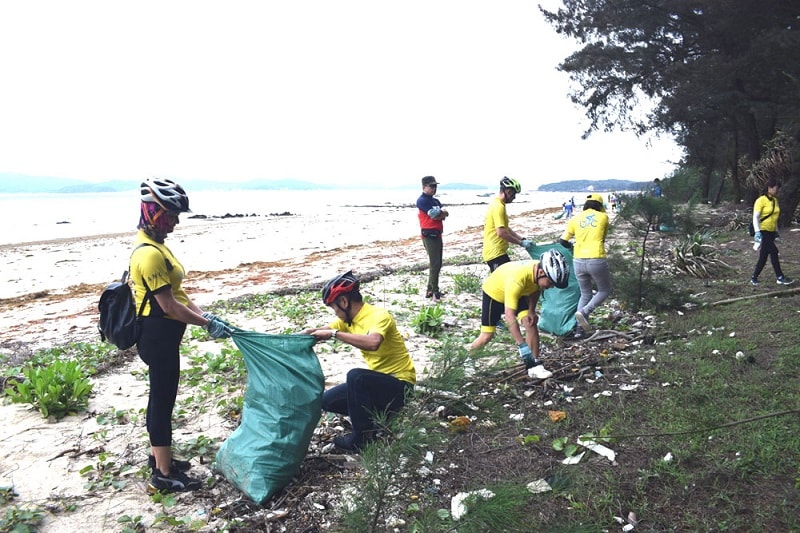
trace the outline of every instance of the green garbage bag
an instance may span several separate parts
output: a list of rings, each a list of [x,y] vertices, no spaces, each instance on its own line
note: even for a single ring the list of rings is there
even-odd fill
[[[569,284],[565,289],[551,288],[544,291],[540,297],[541,309],[538,324],[540,330],[559,336],[563,336],[573,331],[576,325],[575,315],[580,297],[580,291],[574,271],[573,264],[573,255],[571,251],[557,243],[537,245],[527,250],[533,259],[538,260],[543,252],[554,248],[560,251],[568,261],[570,268]]]
[[[235,329],[231,338],[242,353],[247,370],[247,384],[240,426],[224,441],[216,456],[217,468],[229,481],[256,503],[261,504],[286,485],[296,473],[306,454],[315,427],[320,418],[324,378],[320,364],[312,348],[316,341],[312,335],[275,335]]]

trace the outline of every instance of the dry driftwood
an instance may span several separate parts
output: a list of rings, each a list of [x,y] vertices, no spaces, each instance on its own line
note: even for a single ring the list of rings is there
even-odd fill
[[[740,301],[768,297],[788,296],[793,294],[800,293],[800,286],[795,288],[777,291],[773,291],[764,293],[734,298],[732,298],[704,304],[704,306],[714,306],[728,304]]]

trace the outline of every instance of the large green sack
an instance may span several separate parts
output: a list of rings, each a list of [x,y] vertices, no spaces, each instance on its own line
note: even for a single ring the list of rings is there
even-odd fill
[[[233,341],[242,353],[247,370],[247,384],[240,426],[224,441],[216,456],[217,468],[229,481],[256,503],[261,504],[286,485],[296,473],[306,454],[314,430],[321,414],[322,395],[324,388],[324,375],[313,349],[315,338],[310,335],[273,335],[235,329],[232,335]]]
[[[563,336],[573,331],[576,325],[575,315],[580,297],[580,291],[575,274],[573,264],[573,255],[571,251],[557,243],[539,245],[529,248],[528,251],[532,258],[538,260],[543,252],[554,248],[560,251],[568,261],[570,268],[569,284],[565,289],[551,288],[543,291],[540,297],[541,309],[538,324],[538,329],[558,336]]]

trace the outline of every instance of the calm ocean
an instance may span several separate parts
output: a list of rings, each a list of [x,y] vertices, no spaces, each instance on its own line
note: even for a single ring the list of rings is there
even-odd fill
[[[133,232],[138,222],[139,199],[138,191],[111,193],[51,194],[0,194],[0,223],[4,229],[0,237],[0,245],[109,234]],[[208,217],[221,217],[225,215],[253,215],[265,217],[271,214],[288,212],[297,215],[318,214],[346,209],[356,212],[361,209],[396,211],[402,208],[412,207],[421,191],[412,189],[349,189],[300,191],[278,190],[238,190],[189,192],[193,215],[204,215]],[[560,206],[573,194],[533,191],[523,192],[509,208],[510,214],[534,209]],[[484,205],[497,190],[448,190],[443,186],[437,196],[444,205]],[[185,226],[204,222],[184,214],[180,223]],[[410,219],[410,236],[415,231],[416,213]],[[482,225],[483,219],[479,217],[468,225]],[[580,204],[581,193],[576,193],[576,203]]]

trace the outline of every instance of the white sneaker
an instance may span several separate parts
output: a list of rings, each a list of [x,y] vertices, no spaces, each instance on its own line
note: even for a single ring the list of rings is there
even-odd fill
[[[583,329],[585,333],[590,333],[594,330],[589,323],[586,316],[580,311],[576,311],[575,316],[576,320],[579,326]]]
[[[546,370],[542,364],[539,364],[535,366],[528,369],[528,376],[532,378],[543,379],[548,379],[553,375],[551,371]]]

